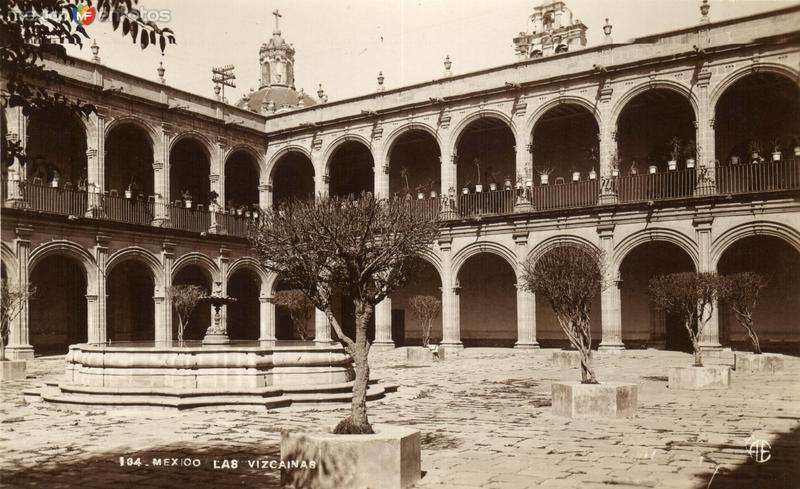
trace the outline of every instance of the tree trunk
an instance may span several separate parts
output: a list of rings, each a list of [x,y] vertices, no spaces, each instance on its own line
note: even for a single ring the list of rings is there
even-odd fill
[[[763,354],[761,349],[759,340],[757,336],[753,330],[751,325],[745,325],[744,326],[752,344],[754,354]]]
[[[356,301],[356,334],[355,343],[352,353],[355,371],[355,379],[353,385],[353,393],[351,411],[351,415],[337,425],[333,432],[339,434],[370,434],[374,433],[368,419],[366,402],[369,377],[367,326],[372,313],[372,306]]]
[[[702,359],[702,352],[700,348],[699,343],[697,336],[693,335],[691,339],[693,348],[694,358],[694,366],[701,367],[703,366]]]
[[[591,339],[588,333],[588,325],[581,325],[581,331],[579,332],[581,340],[581,344],[579,350],[581,357],[581,376],[583,384],[598,384],[592,365],[591,358]]]
[[[6,337],[0,338],[0,361],[4,361],[6,360],[5,349],[6,338],[4,338]]]

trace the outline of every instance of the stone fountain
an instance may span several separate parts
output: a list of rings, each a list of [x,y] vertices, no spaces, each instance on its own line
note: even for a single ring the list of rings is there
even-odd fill
[[[216,282],[214,292],[207,296],[203,297],[202,301],[211,304],[214,309],[213,321],[207,330],[205,336],[202,341],[202,345],[225,345],[231,343],[225,325],[221,325],[221,319],[220,308],[234,303],[238,299],[225,296],[223,296],[221,289],[221,282]]]

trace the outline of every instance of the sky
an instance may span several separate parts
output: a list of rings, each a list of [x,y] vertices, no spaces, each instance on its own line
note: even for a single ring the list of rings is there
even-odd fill
[[[96,22],[87,27],[88,34],[98,42],[102,64],[156,81],[158,63],[163,61],[168,85],[207,97],[213,97],[211,66],[234,64],[237,88],[227,89],[226,96],[232,103],[251,88],[258,89],[259,71],[258,48],[271,37],[274,24],[273,10],[280,9],[282,36],[296,48],[295,76],[297,89],[303,88],[314,97],[320,83],[332,101],[375,92],[379,70],[383,72],[387,89],[440,78],[444,73],[443,60],[450,54],[454,75],[516,62],[512,38],[526,28],[528,17],[539,0],[139,0],[140,8],[163,19],[158,25],[173,28],[178,42],[168,47],[164,55],[155,47],[142,50],[119,32],[113,32],[109,22]],[[604,18],[609,18],[615,43],[641,36],[698,24],[700,0],[568,0],[567,5],[576,17],[588,26],[588,47],[602,43]],[[710,0],[712,22],[799,4],[800,0]],[[72,55],[89,60],[91,56],[88,40],[82,50],[71,48]]]

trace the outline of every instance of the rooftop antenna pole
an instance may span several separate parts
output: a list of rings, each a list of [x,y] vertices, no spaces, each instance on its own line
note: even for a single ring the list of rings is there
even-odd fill
[[[219,67],[212,67],[212,82],[222,87],[222,100],[225,101],[224,91],[226,86],[233,88],[237,87],[233,81],[237,78],[233,72],[235,68],[234,65],[227,65]]]

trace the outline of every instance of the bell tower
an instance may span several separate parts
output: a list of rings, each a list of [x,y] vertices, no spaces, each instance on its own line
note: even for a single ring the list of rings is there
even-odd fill
[[[515,50],[520,60],[556,54],[579,49],[587,44],[586,34],[587,28],[579,19],[573,19],[573,14],[562,0],[546,0],[534,9],[534,13],[528,18],[528,32],[520,32],[518,36],[513,39]]]
[[[281,36],[279,24],[279,20],[282,16],[277,9],[271,13],[275,18],[275,23],[271,39],[262,45],[259,51],[259,58],[261,66],[261,71],[260,88],[275,86],[294,88],[294,58],[295,50],[293,46],[285,41]]]

